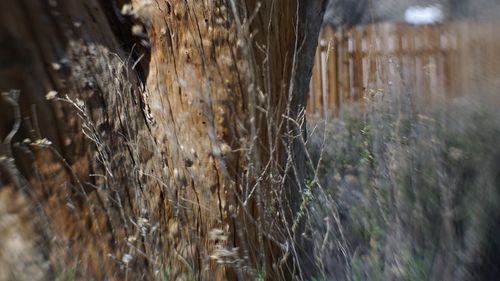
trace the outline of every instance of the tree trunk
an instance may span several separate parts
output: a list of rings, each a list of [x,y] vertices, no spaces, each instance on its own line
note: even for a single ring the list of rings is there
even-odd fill
[[[3,251],[0,255],[0,279],[27,279],[52,280],[62,274],[74,274],[77,278],[149,280],[162,278],[215,280],[230,279],[253,279],[262,274],[268,279],[287,279],[307,274],[301,267],[308,254],[303,248],[300,208],[304,207],[302,192],[305,171],[303,114],[314,54],[324,6],[323,0],[307,1],[176,1],[133,0],[129,8],[131,16],[120,15],[118,6],[126,1],[57,1],[5,0],[0,3],[0,90],[6,91],[0,105],[0,136],[3,141],[0,152],[0,241],[20,240],[19,247],[8,247],[0,242]],[[5,223],[12,218],[18,223],[11,228]],[[22,228],[26,229],[19,238],[13,233]],[[143,25],[145,32],[137,25],[132,28],[132,20]]]

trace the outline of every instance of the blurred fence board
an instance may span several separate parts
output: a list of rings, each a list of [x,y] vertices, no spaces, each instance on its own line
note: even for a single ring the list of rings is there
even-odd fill
[[[500,27],[498,22],[486,22],[463,21],[431,25],[415,26],[398,23],[385,23],[354,27],[348,30],[333,30],[329,27],[325,27],[321,34],[310,86],[310,96],[307,110],[309,114],[325,116],[338,114],[346,104],[355,104],[361,107],[374,95],[389,93],[409,93],[415,101],[421,103],[432,103],[459,96],[473,94],[478,91],[497,90],[500,85],[500,35],[497,31]]]

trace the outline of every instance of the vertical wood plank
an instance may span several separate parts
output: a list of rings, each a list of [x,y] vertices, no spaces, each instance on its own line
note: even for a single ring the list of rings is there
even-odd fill
[[[362,51],[363,53],[362,46],[362,28],[357,28],[353,29],[353,33],[354,47],[353,51],[354,55],[354,61],[353,65],[354,69],[354,80],[353,78],[354,86],[354,99],[362,108],[363,104],[363,58]]]
[[[349,101],[350,91],[350,65],[349,50],[348,46],[349,42],[349,35],[347,31],[341,29],[340,38],[340,57],[339,62],[340,70],[339,68],[340,78],[340,90],[341,88],[340,95],[340,108],[342,112],[344,104]]]
[[[338,86],[337,59],[338,52],[337,41],[335,38],[335,32],[331,27],[326,29],[325,37],[328,43],[327,59],[326,68],[327,66],[328,88],[328,107],[331,115],[335,115],[338,111],[339,107]]]
[[[322,88],[321,87],[322,82],[321,79],[321,47],[318,43],[318,48],[316,53],[314,65],[313,70],[313,80],[312,78],[313,86],[312,96],[310,101],[312,105],[312,111],[310,111],[314,114],[317,114],[321,107],[320,105]]]

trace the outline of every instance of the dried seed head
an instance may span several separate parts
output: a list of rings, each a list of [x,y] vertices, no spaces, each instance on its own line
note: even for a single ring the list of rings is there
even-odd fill
[[[57,91],[52,90],[48,92],[45,97],[47,101],[48,100],[52,100],[57,97],[58,93]]]
[[[126,4],[122,6],[121,13],[123,15],[132,15],[133,13],[133,8],[131,4]]]
[[[227,144],[226,143],[222,143],[221,146],[221,151],[223,155],[226,155],[230,153],[231,151],[232,153],[232,151],[231,147]]]
[[[131,260],[132,262],[133,257],[129,254],[125,254],[124,256],[123,254],[122,261],[124,264],[128,264]]]
[[[229,236],[225,235],[223,230],[221,229],[212,229],[209,233],[209,239],[213,241],[227,241],[228,237]]]
[[[133,35],[137,36],[142,35],[144,34],[144,30],[142,25],[141,25],[136,24],[132,26],[131,31]]]
[[[56,62],[55,62],[51,64],[53,69],[56,70],[56,71],[61,69],[61,64],[60,64]]]

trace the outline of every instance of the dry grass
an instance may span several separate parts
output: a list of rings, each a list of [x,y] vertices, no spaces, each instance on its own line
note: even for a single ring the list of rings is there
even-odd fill
[[[327,121],[313,120],[310,130],[312,134],[308,146],[315,163],[319,163],[319,177],[322,188],[316,189],[309,213],[309,236],[315,246],[315,258],[321,269],[317,276],[322,280],[491,280],[498,274],[495,264],[499,259],[498,221],[500,214],[497,207],[500,199],[500,147],[500,119],[494,105],[498,105],[496,96],[481,95],[461,98],[462,102],[450,101],[436,106],[416,107],[404,93],[392,93],[386,97],[371,101],[366,111],[348,110],[342,118]]]
[[[156,81],[148,80],[149,91],[137,86],[132,68],[137,62],[124,60],[100,44],[78,40],[69,41],[65,65],[67,89],[49,92],[46,102],[58,112],[57,120],[67,119],[58,131],[59,135],[50,140],[34,135],[19,142],[20,134],[5,140],[6,146],[28,155],[34,176],[27,188],[35,194],[25,205],[40,204],[45,212],[35,214],[47,218],[50,235],[49,253],[52,271],[59,280],[115,279],[120,280],[193,280],[247,279],[306,278],[299,261],[302,249],[295,242],[300,240],[307,200],[300,192],[290,192],[303,186],[299,168],[294,161],[296,146],[302,147],[304,142],[300,133],[304,125],[303,113],[290,105],[295,86],[284,82],[292,79],[292,62],[280,54],[297,52],[301,41],[290,30],[284,43],[270,44],[271,36],[260,38],[268,46],[253,50],[251,23],[246,14],[258,13],[260,5],[255,1],[256,9],[248,11],[237,20],[237,36],[241,44],[235,44],[234,38],[222,41],[239,57],[209,62],[217,70],[223,62],[231,70],[222,75],[215,71],[206,71],[199,65],[186,62],[177,66],[191,83],[170,73],[163,68],[174,67],[162,60]],[[165,19],[176,23],[196,35],[198,22],[178,23],[179,19],[187,20],[187,4],[201,16],[203,5],[193,2],[177,2],[175,12],[185,16],[162,15],[157,31],[161,36]],[[243,9],[230,0],[234,7],[218,6],[217,28],[225,37],[229,36],[225,26],[218,22],[228,16],[228,9]],[[296,10],[283,0],[278,7],[263,10],[267,13],[281,13],[286,8],[292,20]],[[271,25],[278,17],[266,15],[260,24],[271,30]],[[209,58],[202,51],[186,45],[200,60]],[[157,55],[172,60],[171,52],[166,45]],[[243,81],[228,85],[224,79],[236,80],[242,77]],[[180,92],[193,97],[189,102],[184,96],[170,94]],[[198,45],[198,37],[185,36]],[[208,30],[209,22],[201,21],[202,27]],[[234,99],[234,92],[241,94],[242,99]],[[266,83],[256,78],[265,74]],[[180,98],[176,103],[166,99]],[[302,61],[297,54],[293,61]],[[302,211],[296,214],[299,204]]]
[[[312,121],[307,138],[302,133],[305,123],[303,110],[292,106],[294,84],[282,86],[283,79],[272,79],[279,71],[256,63],[248,47],[252,43],[248,22],[242,20],[237,27],[239,39],[248,45],[230,47],[246,56],[246,84],[237,89],[249,102],[243,105],[247,115],[235,116],[220,113],[236,132],[229,146],[220,139],[213,106],[217,100],[208,87],[190,88],[177,78],[171,78],[182,91],[199,94],[196,101],[204,104],[198,121],[212,121],[199,127],[200,135],[185,135],[182,143],[175,143],[176,129],[191,130],[188,126],[175,127],[171,120],[187,115],[177,107],[179,117],[166,111],[169,102],[152,104],[156,119],[148,118],[148,98],[133,82],[131,68],[136,62],[124,61],[98,44],[69,43],[71,76],[68,82],[75,90],[66,98],[48,97],[68,114],[78,130],[64,133],[72,138],[65,149],[79,152],[80,159],[67,159],[46,139],[17,141],[10,138],[5,143],[40,159],[33,164],[33,170],[51,176],[48,189],[37,177],[31,183],[35,194],[28,204],[40,204],[47,214],[38,214],[49,221],[52,270],[59,280],[117,279],[122,280],[193,280],[226,278],[259,280],[288,277],[300,280],[470,280],[475,273],[489,274],[480,267],[497,254],[490,217],[496,217],[499,151],[496,145],[500,139],[499,119],[492,110],[475,108],[470,102],[463,105],[442,104],[443,108],[419,109],[402,93],[371,101],[365,112],[352,111],[341,119],[331,122]],[[193,167],[217,172],[217,181],[226,176],[224,184],[206,186],[207,181]],[[183,146],[201,139],[207,144],[199,151],[212,162],[195,163],[197,152]],[[298,38],[282,45],[292,45],[295,53],[300,45]],[[309,168],[308,179],[303,183],[300,169]],[[152,132],[172,129],[156,139]],[[260,74],[268,82],[261,85],[255,81]],[[174,13],[184,14],[182,3]],[[269,49],[263,49],[264,57],[273,53]],[[196,78],[210,80],[207,73]],[[198,200],[199,193],[210,200]],[[26,242],[28,250],[37,248]],[[174,154],[178,159],[167,163]],[[272,16],[266,24],[271,29]],[[31,258],[38,260],[38,251]],[[186,119],[177,119],[183,125]]]

